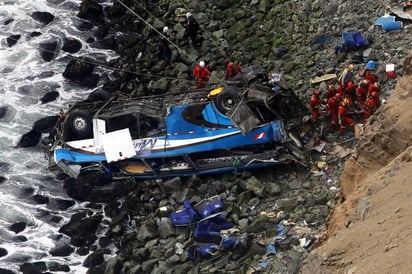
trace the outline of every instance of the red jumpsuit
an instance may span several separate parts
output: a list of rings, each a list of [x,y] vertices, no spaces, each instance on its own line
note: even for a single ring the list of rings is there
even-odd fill
[[[241,67],[238,65],[232,62],[229,62],[225,70],[226,79],[231,80],[232,78],[240,73],[241,73]]]
[[[378,80],[377,76],[372,73],[371,71],[367,70],[365,70],[364,77],[364,79],[368,80],[369,82],[373,84],[374,83],[378,81]]]
[[[326,101],[327,101],[334,96],[336,96],[334,95],[338,92],[337,91],[334,86],[332,87],[328,87],[327,91],[326,92]]]
[[[329,98],[326,105],[326,108],[329,113],[330,117],[330,122],[329,127],[331,128],[335,128],[338,124],[338,115],[339,101],[335,96],[330,98]]]
[[[318,121],[319,115],[320,110],[321,100],[319,95],[314,94],[311,98],[309,108],[312,113],[312,121],[315,125]]]
[[[364,106],[367,96],[368,91],[367,87],[363,86],[364,85],[359,85],[357,88],[356,92],[357,96],[357,100],[360,107]]]
[[[210,72],[207,67],[203,67],[203,69],[198,63],[193,70],[193,75],[198,89],[203,88],[207,85],[206,84],[210,77]]]
[[[338,119],[340,124],[339,135],[343,135],[345,131],[347,125],[353,127],[355,123],[353,119],[348,115],[347,110],[347,105],[345,104],[340,104],[338,110]]]
[[[357,86],[353,81],[349,81],[347,84],[347,86],[344,90],[343,96],[349,98],[350,101],[353,102],[355,101],[356,97],[356,92]]]
[[[380,105],[380,101],[379,97],[375,97],[371,96],[366,100],[366,103],[365,107],[363,111],[364,123],[366,123],[366,120],[378,109]]]
[[[372,92],[376,92],[379,93],[379,89],[377,85],[377,83],[371,83],[368,87],[368,98],[369,96]]]

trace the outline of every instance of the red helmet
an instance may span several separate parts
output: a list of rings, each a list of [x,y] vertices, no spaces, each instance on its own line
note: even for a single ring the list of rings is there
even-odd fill
[[[378,93],[375,91],[374,90],[371,94],[371,96],[377,98],[378,97]]]
[[[341,100],[342,99],[342,95],[339,93],[338,92],[335,96],[336,99]]]
[[[320,95],[321,91],[320,93],[320,90],[316,89],[313,91],[313,95]]]
[[[349,89],[353,89],[357,87],[356,86],[354,82],[353,81],[349,81],[347,85],[348,90]]]

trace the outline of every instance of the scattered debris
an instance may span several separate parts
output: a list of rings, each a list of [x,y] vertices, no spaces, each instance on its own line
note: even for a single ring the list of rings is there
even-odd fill
[[[333,79],[337,77],[337,75],[335,74],[325,74],[321,76],[317,76],[313,78],[310,80],[311,84],[315,84],[321,82]]]
[[[398,30],[402,29],[402,22],[398,21],[395,21],[395,16],[390,16],[392,15],[385,14],[385,15],[378,18],[374,23],[374,25],[379,26],[381,26],[384,31],[389,31]]]
[[[359,32],[343,32],[341,37],[342,41],[342,47],[347,50],[356,49],[356,48],[365,46],[369,45],[369,41]]]

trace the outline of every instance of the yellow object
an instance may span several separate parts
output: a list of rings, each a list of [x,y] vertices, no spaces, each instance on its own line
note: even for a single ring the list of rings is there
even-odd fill
[[[217,87],[219,88],[214,89],[209,92],[208,97],[209,98],[216,96],[222,92],[224,88],[225,87]]]
[[[145,170],[147,170],[147,166],[146,166],[142,164],[130,163],[124,168],[124,172],[125,171],[129,173],[144,173]]]

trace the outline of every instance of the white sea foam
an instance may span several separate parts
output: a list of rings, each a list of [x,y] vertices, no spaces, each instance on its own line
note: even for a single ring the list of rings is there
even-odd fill
[[[87,269],[81,265],[84,258],[74,253],[67,257],[52,257],[49,252],[55,246],[59,228],[70,219],[70,215],[81,210],[85,205],[79,202],[66,210],[54,209],[50,204],[37,204],[33,199],[33,195],[41,195],[52,199],[69,200],[61,184],[47,168],[47,162],[40,147],[30,148],[15,148],[22,135],[30,130],[34,122],[43,117],[57,114],[61,108],[67,108],[68,102],[84,99],[90,91],[72,84],[65,80],[62,74],[68,62],[73,58],[87,54],[91,54],[107,61],[115,55],[112,51],[91,48],[85,41],[92,34],[75,28],[83,20],[76,17],[82,0],[51,1],[47,0],[0,0],[0,107],[8,106],[6,116],[0,119],[0,175],[7,178],[7,181],[0,185],[0,248],[6,249],[8,254],[0,258],[0,268],[18,272],[20,264],[41,261],[52,261],[70,266],[70,273],[83,274]],[[61,51],[54,60],[47,62],[40,57],[39,50],[40,44],[53,39],[61,42],[65,37],[79,40],[82,44],[81,51],[72,55]],[[56,17],[50,24],[44,26],[30,16],[34,11],[49,12]],[[51,89],[59,92],[59,97],[55,101],[42,105],[38,100]],[[26,223],[25,229],[17,234],[10,230],[10,226],[18,222]],[[7,47],[6,39],[12,35],[21,35],[14,46]],[[62,219],[57,223],[49,220],[55,215]],[[41,32],[40,36],[30,37],[31,32]],[[62,237],[68,242],[67,236]],[[105,231],[103,226],[99,231]]]

